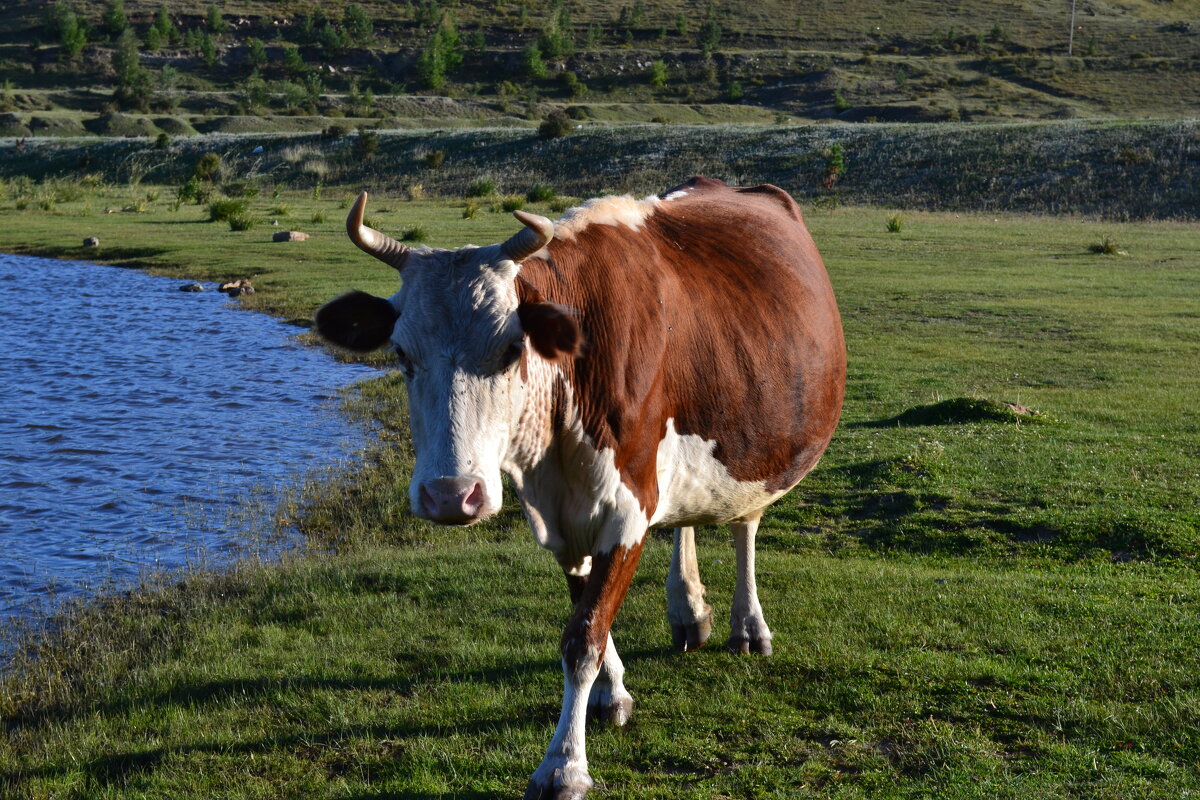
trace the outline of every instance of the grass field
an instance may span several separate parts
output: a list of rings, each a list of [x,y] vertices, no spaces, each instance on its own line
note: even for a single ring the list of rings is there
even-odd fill
[[[1183,797],[1200,789],[1200,647],[1196,559],[1200,552],[1200,335],[1200,235],[1194,225],[917,212],[905,209],[805,207],[841,304],[850,356],[844,421],[822,464],[765,519],[760,534],[760,590],[777,649],[770,659],[734,659],[717,648],[682,657],[671,654],[662,593],[670,543],[655,535],[614,630],[637,706],[630,728],[590,732],[589,752],[597,797],[1054,798]],[[533,544],[512,502],[494,521],[469,529],[435,529],[406,515],[404,401],[397,378],[383,374],[348,398],[348,410],[374,422],[380,443],[353,472],[316,480],[284,514],[306,533],[313,549],[276,566],[246,565],[224,576],[192,575],[78,610],[7,672],[0,701],[8,735],[0,744],[0,783],[16,797],[504,797],[518,794],[548,741],[562,688],[556,642],[570,608],[556,565]],[[259,290],[245,305],[295,320],[347,287],[391,292],[395,274],[356,252],[341,229],[350,187],[252,197],[251,214],[314,234],[305,243],[271,244],[268,223],[235,233],[189,204],[170,210],[171,187],[99,187],[45,209],[0,202],[4,250],[103,260],[191,279],[251,277]],[[483,203],[474,219],[463,219],[463,202],[382,195],[367,209],[376,226],[395,234],[418,225],[436,247],[498,241],[517,225]],[[700,532],[701,571],[722,621],[732,592],[733,554],[723,528]],[[1019,403],[1038,413],[1015,416],[1001,402]],[[76,246],[93,233],[102,239],[99,251]],[[143,212],[102,213],[141,204]]]

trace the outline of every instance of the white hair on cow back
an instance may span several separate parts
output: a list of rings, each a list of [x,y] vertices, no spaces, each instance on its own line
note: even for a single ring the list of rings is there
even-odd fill
[[[580,206],[569,209],[563,217],[555,223],[555,238],[570,240],[589,225],[598,224],[613,226],[622,225],[639,232],[642,223],[656,211],[661,201],[659,197],[652,195],[640,200],[630,195],[598,197],[587,201]]]

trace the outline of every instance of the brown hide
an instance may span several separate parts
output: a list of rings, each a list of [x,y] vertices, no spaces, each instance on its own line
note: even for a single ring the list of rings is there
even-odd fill
[[[548,301],[575,309],[583,337],[581,356],[561,361],[581,412],[583,427],[598,448],[613,448],[616,466],[649,517],[657,506],[656,452],[671,417],[679,434],[692,434],[717,442],[714,454],[737,480],[764,481],[770,490],[792,487],[815,463],[829,442],[840,414],[845,382],[845,352],[840,319],[826,271],[793,199],[777,187],[734,188],[699,177],[677,188],[688,195],[662,203],[637,232],[623,225],[590,224],[571,238],[551,241],[547,257],[526,259],[517,288],[523,299]]]

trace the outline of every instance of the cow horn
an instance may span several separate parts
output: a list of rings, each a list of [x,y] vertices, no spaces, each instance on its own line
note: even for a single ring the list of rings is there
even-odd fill
[[[525,227],[514,235],[502,245],[502,253],[512,261],[519,262],[546,246],[552,239],[554,235],[554,224],[548,218],[522,211],[515,211],[514,215]]]
[[[346,223],[348,236],[360,249],[398,270],[403,270],[409,251],[408,247],[386,235],[363,224],[367,194],[364,190],[359,196],[350,211]]]

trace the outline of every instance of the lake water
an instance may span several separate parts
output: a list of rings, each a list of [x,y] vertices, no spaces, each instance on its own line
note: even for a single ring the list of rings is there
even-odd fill
[[[211,286],[203,293],[180,292],[181,280],[148,276],[134,270],[0,254],[0,537],[0,621],[25,612],[49,595],[85,593],[100,585],[126,585],[148,568],[171,568],[200,560],[220,562],[247,539],[238,509],[269,508],[273,491],[312,468],[345,458],[360,441],[362,433],[336,413],[337,389],[375,372],[363,366],[338,364],[317,349],[299,346],[292,338],[300,330],[263,315],[240,310]]]

